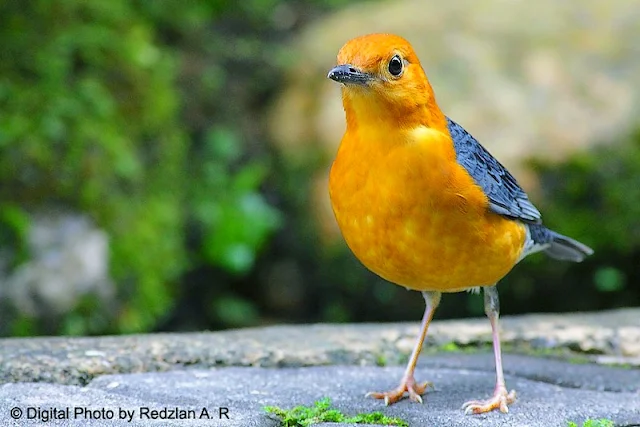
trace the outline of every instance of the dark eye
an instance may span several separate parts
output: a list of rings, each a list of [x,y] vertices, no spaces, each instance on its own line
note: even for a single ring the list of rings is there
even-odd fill
[[[396,55],[394,56],[393,56],[389,62],[388,67],[389,73],[394,76],[397,77],[401,75],[403,70],[403,62],[400,56]]]

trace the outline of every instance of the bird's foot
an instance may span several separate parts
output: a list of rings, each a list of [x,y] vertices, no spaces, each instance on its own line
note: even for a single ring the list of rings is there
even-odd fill
[[[508,405],[512,403],[516,400],[516,394],[515,389],[508,393],[505,387],[500,387],[496,389],[492,398],[483,401],[475,400],[466,402],[462,407],[466,415],[467,414],[476,414],[485,413],[498,408],[503,413],[508,413]]]
[[[412,401],[422,403],[423,401],[421,395],[425,393],[427,387],[435,388],[432,382],[425,382],[418,385],[412,375],[411,377],[404,379],[397,388],[386,392],[370,392],[365,395],[365,397],[372,397],[376,399],[384,399],[385,405],[388,406],[401,400],[404,396],[405,392],[408,392],[409,398]]]

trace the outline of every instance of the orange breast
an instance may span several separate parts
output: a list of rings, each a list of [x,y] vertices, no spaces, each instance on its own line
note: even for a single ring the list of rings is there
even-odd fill
[[[335,216],[348,246],[365,266],[387,280],[412,289],[454,292],[477,286],[495,284],[516,264],[522,250],[526,233],[524,225],[489,212],[487,199],[481,189],[456,161],[449,135],[427,129],[405,133],[401,136],[396,132],[377,131],[345,135],[330,173],[330,195]],[[391,135],[401,139],[392,142]]]

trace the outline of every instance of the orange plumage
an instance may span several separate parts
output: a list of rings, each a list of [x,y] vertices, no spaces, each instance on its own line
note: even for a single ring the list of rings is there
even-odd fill
[[[342,95],[347,127],[331,170],[329,188],[332,205],[338,224],[349,247],[364,265],[382,277],[396,284],[423,292],[427,304],[421,334],[400,387],[389,392],[371,394],[392,404],[408,392],[412,400],[420,401],[426,385],[415,384],[413,371],[430,320],[443,292],[455,292],[477,287],[485,287],[485,308],[493,326],[498,380],[494,397],[485,402],[472,401],[466,406],[469,412],[484,412],[498,408],[504,412],[515,397],[514,393],[507,393],[503,378],[497,329],[498,299],[494,286],[524,255],[539,250],[545,250],[553,257],[578,261],[591,252],[586,246],[549,230],[540,224],[540,215],[511,175],[461,127],[446,117],[437,105],[431,85],[410,44],[401,37],[385,34],[374,34],[353,39],[343,46],[338,55],[338,65],[330,71],[329,77],[343,84]]]
[[[477,286],[494,284],[514,266],[522,251],[525,234],[524,226],[487,211],[488,201],[481,189],[455,160],[455,155],[447,131],[426,128],[402,129],[390,127],[371,116],[372,120],[355,123],[348,127],[330,173],[330,194],[335,215],[347,244],[364,265],[382,277],[396,284],[422,291],[454,292]]]

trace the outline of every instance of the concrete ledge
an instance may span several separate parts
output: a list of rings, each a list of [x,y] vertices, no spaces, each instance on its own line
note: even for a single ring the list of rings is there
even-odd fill
[[[508,414],[494,413],[466,417],[459,408],[465,400],[489,397],[495,382],[489,322],[485,319],[434,322],[415,378],[434,381],[438,391],[427,393],[424,406],[404,401],[390,407],[363,396],[366,391],[388,389],[396,385],[404,369],[396,364],[404,363],[418,331],[418,322],[394,324],[279,326],[209,333],[159,334],[86,338],[36,338],[0,340],[0,396],[0,425],[40,425],[44,423],[75,426],[197,426],[276,427],[280,421],[264,412],[265,404],[287,408],[310,404],[327,396],[333,399],[334,406],[350,416],[363,412],[381,411],[390,416],[403,418],[412,426],[432,425],[529,427],[538,426],[566,426],[568,420],[580,423],[586,419],[609,418],[619,426],[640,425],[640,369],[632,368],[640,366],[640,308],[596,313],[515,316],[502,319],[503,341],[507,350],[528,354],[504,354],[507,387],[516,389],[519,397]],[[185,420],[165,417],[173,410],[192,411],[199,417]],[[624,363],[626,368],[600,366],[596,363],[575,364],[574,355],[582,355],[581,361]],[[551,355],[569,355],[567,360],[540,356]],[[65,418],[54,420],[48,411],[52,411]],[[149,417],[155,412],[160,418]]]
[[[26,419],[28,411],[55,409],[68,412],[70,417],[51,424],[69,426],[192,426],[275,427],[280,425],[279,421],[265,413],[263,406],[272,404],[286,409],[299,405],[311,405],[320,398],[331,397],[334,406],[350,416],[363,412],[380,411],[388,416],[402,418],[411,426],[470,426],[534,427],[567,426],[567,420],[581,423],[588,418],[606,418],[614,420],[617,426],[640,425],[640,393],[616,390],[640,383],[640,371],[592,365],[573,365],[559,361],[550,367],[545,359],[526,356],[504,357],[512,373],[506,375],[507,386],[518,391],[518,399],[510,408],[509,415],[496,412],[475,416],[465,416],[459,407],[465,400],[488,397],[492,392],[495,379],[491,355],[469,355],[447,355],[439,361],[470,368],[435,368],[425,364],[416,370],[418,380],[432,380],[438,389],[427,394],[422,405],[405,400],[386,408],[382,402],[364,398],[365,391],[387,389],[395,386],[403,371],[403,367],[345,366],[321,366],[301,368],[269,368],[235,367],[102,376],[84,387],[41,383],[8,383],[0,386],[0,425],[43,425],[42,414],[31,420]],[[186,411],[192,410],[198,418],[206,408],[206,418],[180,420],[172,419],[151,419],[143,415],[164,410],[166,415],[175,409]],[[541,381],[530,378],[545,372],[563,383]],[[601,391],[583,389],[575,386],[587,382]],[[109,418],[91,419],[89,414],[97,413],[99,417],[103,410]],[[131,414],[132,421],[127,420],[125,413]],[[18,411],[18,420],[10,418]],[[73,417],[78,408],[81,415]]]
[[[218,332],[175,334],[160,334],[83,338],[50,338],[0,339],[0,383],[33,381],[65,384],[84,385],[96,377],[107,374],[161,372],[183,367],[202,368],[233,366],[276,367],[295,367],[329,365],[395,365],[403,363],[413,344],[418,328],[418,321],[412,323],[278,326]],[[596,362],[640,366],[640,309],[624,309],[595,313],[506,316],[502,319],[502,341],[506,347],[517,350],[546,352],[560,350],[587,355]],[[453,344],[457,346],[482,346],[491,344],[490,326],[485,318],[469,320],[436,321],[432,325],[425,348],[425,353]]]

